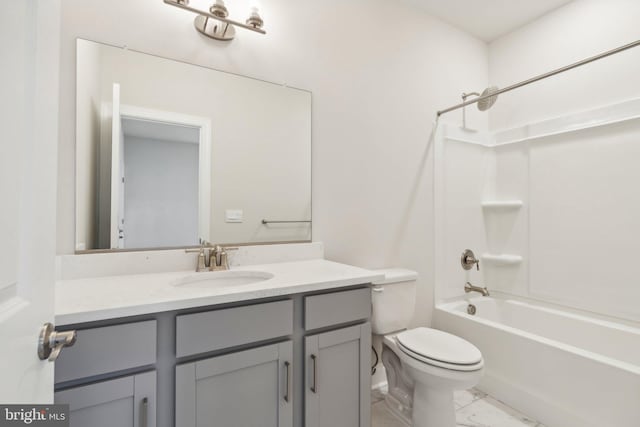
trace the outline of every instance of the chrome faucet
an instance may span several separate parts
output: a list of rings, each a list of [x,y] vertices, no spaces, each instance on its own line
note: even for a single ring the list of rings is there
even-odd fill
[[[481,287],[472,285],[470,282],[466,282],[465,287],[464,286],[465,293],[476,292],[480,293],[483,296],[490,296],[490,294],[487,288],[485,287]]]
[[[220,245],[216,245],[210,252],[210,270],[213,271],[229,270],[228,256],[227,251],[232,250],[236,250],[239,248],[225,247]]]
[[[228,257],[227,250],[235,250],[238,248],[224,247],[220,245],[212,245],[206,242],[203,242],[199,249],[185,249],[185,252],[189,253],[198,252],[196,272],[213,271],[220,271],[229,269]]]
[[[192,253],[197,252],[198,254],[197,261],[196,272],[208,271],[210,263],[212,247],[207,243],[203,241],[201,245],[198,249],[185,249],[185,253]]]

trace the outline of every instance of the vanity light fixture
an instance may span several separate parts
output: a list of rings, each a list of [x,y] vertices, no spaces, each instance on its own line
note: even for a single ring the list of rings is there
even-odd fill
[[[239,27],[262,34],[267,34],[263,27],[264,22],[259,13],[257,5],[251,6],[250,15],[244,24],[228,18],[229,13],[225,5],[224,0],[216,0],[209,9],[209,11],[202,10],[189,5],[189,0],[164,0],[164,3],[198,14],[194,21],[194,25],[197,31],[206,36],[217,40],[230,41],[235,37],[235,27]]]

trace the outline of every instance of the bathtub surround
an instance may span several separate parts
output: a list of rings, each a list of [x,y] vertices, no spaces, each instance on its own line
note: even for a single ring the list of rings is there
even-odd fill
[[[436,227],[438,243],[445,250],[438,252],[437,299],[445,299],[463,295],[463,286],[466,281],[510,294],[534,298],[625,320],[638,322],[640,318],[635,302],[640,296],[633,274],[626,266],[621,253],[633,251],[634,241],[628,237],[640,232],[635,219],[640,213],[640,205],[634,196],[636,139],[640,132],[640,98],[526,125],[499,132],[466,134],[452,126],[442,126],[436,144],[436,158],[442,160],[436,173],[438,202],[437,220],[441,227]],[[457,261],[464,247],[471,247],[480,259],[480,271],[462,269]],[[593,262],[585,262],[585,257],[568,254],[583,254]]]
[[[438,305],[434,319],[435,326],[470,340],[486,355],[487,371],[479,387],[549,425],[574,426],[604,425],[614,419],[616,427],[635,427],[640,416],[631,402],[640,399],[640,360],[630,359],[640,338],[637,307],[638,290],[616,253],[632,243],[628,233],[637,226],[632,219],[638,215],[632,189],[619,193],[633,179],[637,136],[639,132],[640,100],[633,100],[512,129],[503,132],[463,135],[455,128],[444,126],[436,143],[436,158],[441,160],[436,193],[440,208],[437,212],[437,242],[444,250],[438,253],[436,297],[440,302],[457,297],[459,308],[453,316]],[[459,262],[460,252],[468,246],[481,255],[480,271],[461,269]],[[486,285],[495,299],[483,297],[462,299],[465,280]],[[532,299],[549,303],[554,310],[526,310]],[[566,255],[572,253],[586,253],[592,261],[585,263]],[[468,301],[476,307],[476,316],[467,315]],[[487,326],[482,319],[489,312],[494,322]],[[602,220],[617,211],[615,222]],[[509,348],[509,353],[495,350]]]

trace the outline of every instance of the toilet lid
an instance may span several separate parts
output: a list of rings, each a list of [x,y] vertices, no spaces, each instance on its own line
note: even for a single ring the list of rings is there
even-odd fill
[[[405,331],[397,335],[397,339],[401,346],[414,353],[425,358],[454,365],[474,365],[482,362],[482,355],[477,347],[463,339],[454,335],[439,330],[422,327],[417,328]]]

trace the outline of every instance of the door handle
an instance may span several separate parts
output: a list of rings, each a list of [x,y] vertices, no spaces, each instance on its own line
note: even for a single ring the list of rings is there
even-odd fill
[[[290,402],[291,390],[291,374],[290,370],[291,366],[290,362],[286,361],[284,362],[285,370],[285,376],[286,374],[285,383],[285,392],[284,399],[286,402]]]
[[[312,361],[313,367],[313,384],[310,388],[310,389],[313,393],[317,393],[318,392],[317,381],[317,356],[313,354],[310,356]]]
[[[42,326],[38,341],[38,348],[37,350],[39,359],[42,360],[48,359],[49,362],[54,362],[58,357],[63,348],[72,346],[76,342],[77,336],[76,331],[72,331],[58,332],[54,330],[54,326],[48,322]]]

